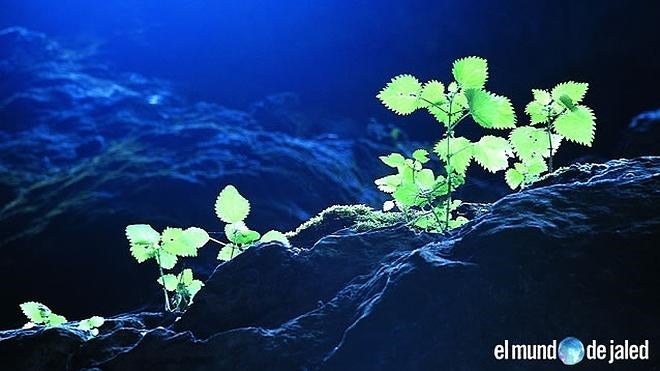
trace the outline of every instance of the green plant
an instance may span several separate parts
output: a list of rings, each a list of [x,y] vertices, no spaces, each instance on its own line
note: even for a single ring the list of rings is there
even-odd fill
[[[130,251],[134,258],[140,263],[154,259],[158,266],[159,272],[159,277],[158,282],[161,282],[165,276],[164,269],[173,269],[180,257],[192,257],[197,256],[198,250],[203,246],[211,239],[206,231],[200,228],[192,227],[185,230],[178,228],[167,228],[160,234],[149,225],[145,224],[134,224],[126,227],[126,236],[130,243]],[[163,292],[166,311],[173,311],[167,288],[163,285]],[[173,306],[177,310],[185,309],[178,305]],[[192,301],[191,297],[188,304]]]
[[[203,285],[202,281],[193,278],[193,273],[191,269],[185,269],[177,275],[164,272],[175,267],[179,258],[186,257],[196,257],[200,248],[210,241],[222,245],[218,255],[218,260],[229,261],[257,242],[266,242],[277,241],[289,247],[289,242],[283,233],[273,230],[269,231],[262,236],[258,232],[250,230],[244,222],[250,211],[250,202],[240,194],[234,186],[228,184],[219,194],[215,203],[215,213],[225,224],[224,233],[229,242],[224,242],[211,237],[205,230],[194,226],[186,229],[167,227],[160,233],[147,224],[134,224],[126,227],[126,235],[129,242],[132,256],[140,263],[153,259],[157,264],[160,273],[157,281],[162,287],[166,311],[183,311],[191,305],[194,297]],[[169,292],[173,293],[171,298]]]
[[[21,310],[28,319],[29,322],[24,325],[23,328],[30,328],[36,326],[56,327],[68,322],[64,316],[53,313],[52,310],[42,303],[36,302],[27,302],[19,305]],[[103,317],[98,316],[94,316],[78,322],[78,329],[79,329],[88,333],[92,336],[96,336],[99,332],[98,328],[104,324],[105,320]]]
[[[553,158],[563,139],[590,147],[593,142],[595,131],[595,116],[590,108],[581,104],[588,89],[588,84],[569,81],[557,85],[550,91],[538,89],[532,89],[533,100],[527,104],[525,111],[530,119],[530,125],[518,127],[511,132],[509,139],[511,145],[519,160],[506,173],[505,177],[508,184],[512,189],[532,183],[547,171],[553,172]]]
[[[418,227],[435,231],[442,231],[462,224],[468,220],[464,217],[453,215],[461,201],[453,198],[454,191],[464,183],[467,170],[473,160],[489,172],[504,171],[508,166],[508,158],[512,156],[512,149],[507,139],[487,134],[475,142],[455,135],[458,124],[468,117],[484,129],[507,129],[515,127],[516,118],[509,99],[487,91],[485,85],[488,78],[488,65],[485,59],[477,57],[466,57],[453,62],[452,74],[455,80],[446,86],[435,79],[422,84],[414,76],[406,74],[393,78],[377,96],[387,108],[400,115],[408,115],[420,109],[426,110],[446,129],[440,140],[434,147],[434,151],[443,162],[444,175],[435,176],[431,169],[424,169],[422,165],[428,162],[428,151],[422,149],[414,152],[412,158],[407,159],[397,152],[380,158],[385,164],[397,169],[397,174],[378,179],[376,183],[382,191],[392,194],[394,200],[384,204],[385,209],[396,207],[411,217],[411,223]]]
[[[28,302],[20,304],[20,308],[24,315],[28,318],[29,322],[23,327],[31,327],[35,325],[42,325],[48,327],[52,327],[61,325],[67,322],[67,320],[64,316],[56,314],[44,304],[37,302]]]
[[[78,325],[79,329],[87,332],[93,336],[99,335],[99,328],[105,323],[105,319],[100,316],[94,316],[87,319],[80,321]]]
[[[205,284],[201,281],[193,278],[193,273],[191,269],[185,269],[177,275],[171,274],[166,274],[160,277],[158,281],[164,288],[166,291],[175,293],[172,299],[173,310],[178,311],[183,311],[192,303],[192,299],[201,288]]]
[[[477,57],[467,57],[454,61],[451,73],[455,80],[447,85],[435,80],[422,83],[412,75],[406,74],[394,77],[377,96],[387,108],[400,115],[408,115],[420,109],[426,109],[446,129],[434,148],[434,152],[442,161],[444,175],[435,175],[432,170],[422,167],[429,161],[428,151],[421,149],[414,151],[410,159],[396,152],[379,158],[387,165],[397,170],[396,174],[377,179],[375,183],[381,191],[391,194],[394,200],[386,201],[383,208],[387,212],[395,207],[402,211],[410,222],[417,227],[433,231],[443,231],[466,223],[467,218],[454,214],[462,202],[452,197],[457,188],[464,184],[468,168],[473,160],[486,170],[493,173],[505,170],[505,180],[512,189],[534,182],[542,174],[553,169],[553,156],[563,139],[589,146],[593,143],[595,128],[595,117],[591,109],[581,104],[588,88],[587,83],[567,82],[558,84],[551,91],[532,89],[534,99],[526,107],[525,111],[530,116],[531,125],[515,128],[516,118],[510,99],[486,91],[485,86],[488,76],[488,65],[485,59]],[[485,129],[513,129],[508,138],[491,135],[485,135],[474,141],[455,135],[458,123],[470,116],[474,122]],[[509,169],[509,159],[514,157],[514,152],[519,160]]]
[[[257,232],[252,230],[247,227],[244,221],[250,213],[250,204],[248,200],[240,194],[234,186],[228,184],[220,193],[216,200],[215,207],[216,214],[221,221],[227,223],[224,228],[225,235],[230,243],[223,243],[224,247],[218,252],[218,259],[227,261],[232,259],[239,254],[243,252],[248,248],[258,242],[265,242],[278,241],[286,246],[289,246],[289,241],[283,233],[273,230],[269,231],[262,236]]]

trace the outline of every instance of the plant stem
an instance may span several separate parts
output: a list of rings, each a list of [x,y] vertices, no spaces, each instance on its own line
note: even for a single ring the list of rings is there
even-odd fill
[[[160,251],[157,252],[156,258],[159,270],[160,276],[160,282],[161,280],[164,295],[165,303],[165,310],[170,313],[171,309],[169,299],[169,298],[166,287],[165,286],[164,276],[164,272],[161,265],[161,258]]]
[[[549,149],[548,166],[549,172],[553,172],[553,146],[552,142],[551,125],[549,120],[546,126],[546,130],[548,135],[549,145]]]
[[[452,110],[453,97],[452,95],[449,99],[449,103],[448,122],[447,126],[448,128],[446,135],[447,145],[447,162],[446,166],[447,178],[448,194],[446,202],[446,208],[445,223],[444,230],[448,229],[450,216],[450,207],[452,200],[452,196],[451,173],[453,170],[451,167],[451,159],[452,155],[450,152],[450,142],[453,135]]]
[[[427,198],[428,205],[430,206],[430,211],[434,217],[439,226],[443,225],[433,206],[432,201],[432,197],[430,194]]]
[[[436,103],[433,102],[425,98],[421,98],[420,96],[420,99],[427,103],[431,104],[432,105],[436,108],[443,112],[443,113],[447,114],[448,112],[444,110],[441,106]]]
[[[228,243],[225,243],[216,239],[213,238],[209,236],[209,240],[214,242],[222,246],[226,245]]]

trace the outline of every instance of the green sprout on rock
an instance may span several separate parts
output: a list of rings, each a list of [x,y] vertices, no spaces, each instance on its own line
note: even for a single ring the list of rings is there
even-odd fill
[[[258,242],[266,242],[277,241],[286,246],[290,245],[288,240],[282,232],[271,230],[263,235],[246,227],[245,220],[250,212],[250,202],[232,185],[227,185],[219,194],[215,203],[215,212],[221,221],[225,222],[224,233],[229,242],[224,242],[211,237],[204,229],[197,227],[191,227],[186,229],[167,227],[160,233],[148,224],[134,224],[126,227],[126,235],[130,245],[130,252],[139,264],[153,259],[158,266],[159,274],[157,281],[162,287],[166,311],[181,312],[186,310],[193,302],[194,296],[199,292],[203,285],[202,281],[193,278],[193,273],[191,269],[185,269],[176,275],[164,272],[174,268],[181,257],[197,257],[199,249],[211,241],[221,246],[218,256],[219,260],[228,261],[234,258]]]
[[[277,241],[288,247],[289,242],[285,235],[281,232],[273,230],[269,231],[262,236],[259,232],[254,231],[248,228],[245,221],[250,212],[250,203],[246,198],[242,196],[234,186],[228,184],[220,193],[216,200],[215,207],[216,214],[221,221],[227,223],[224,228],[225,235],[229,242],[225,244],[218,254],[218,259],[228,261],[232,259],[243,252],[248,248],[258,242],[266,242]]]
[[[20,308],[23,313],[28,319],[29,322],[23,327],[28,328],[38,325],[49,327],[53,327],[61,325],[67,322],[67,320],[64,316],[56,314],[44,304],[37,302],[28,302],[20,304]]]
[[[588,83],[570,82],[559,83],[550,91],[538,89],[532,89],[533,100],[527,104],[525,111],[530,119],[530,125],[518,127],[511,132],[509,139],[511,145],[519,160],[506,173],[505,177],[509,186],[513,189],[530,184],[539,178],[544,172],[553,172],[553,157],[560,145],[564,139],[587,146],[592,146],[595,133],[595,115],[590,108],[581,104],[588,89]]]
[[[204,285],[202,281],[193,278],[193,273],[191,269],[185,269],[177,275],[171,274],[166,274],[160,277],[158,281],[166,291],[174,293],[172,300],[173,308],[174,311],[183,311],[192,303],[192,299],[196,294]]]
[[[423,169],[422,165],[428,161],[428,152],[424,150],[415,151],[412,159],[405,159],[400,153],[380,158],[389,166],[397,168],[396,175],[375,180],[380,189],[393,195],[394,200],[386,203],[385,209],[392,209],[394,205],[403,212],[414,216],[413,224],[421,228],[434,231],[443,231],[460,225],[468,221],[464,217],[454,215],[460,201],[453,198],[454,191],[464,183],[468,167],[473,160],[489,172],[504,171],[508,166],[508,159],[513,153],[510,145],[506,138],[491,135],[487,135],[474,142],[464,137],[456,136],[457,125],[468,117],[484,129],[509,129],[515,127],[515,114],[509,99],[485,90],[485,85],[488,78],[488,65],[485,59],[477,57],[467,57],[455,61],[451,72],[455,80],[446,86],[435,79],[422,84],[415,76],[406,74],[395,77],[377,96],[387,108],[400,115],[408,115],[420,109],[428,111],[445,129],[440,141],[434,146],[434,151],[443,162],[444,176],[435,176],[430,169]]]
[[[436,176],[432,170],[423,167],[429,160],[427,150],[417,149],[409,159],[398,153],[379,157],[385,164],[397,170],[396,174],[377,179],[375,183],[381,191],[391,194],[394,199],[385,202],[383,209],[387,211],[397,208],[405,214],[412,225],[426,230],[440,232],[459,226],[468,220],[456,213],[461,202],[453,197],[456,190],[464,184],[469,166],[473,161],[490,173],[505,171],[505,180],[512,189],[536,181],[544,172],[553,170],[553,156],[563,139],[590,146],[594,139],[595,117],[591,109],[581,104],[588,87],[586,83],[567,82],[559,84],[550,91],[533,89],[534,100],[524,109],[531,119],[531,125],[516,128],[516,115],[509,99],[486,90],[485,86],[489,76],[487,60],[479,57],[467,57],[454,61],[452,69],[453,81],[447,85],[435,80],[422,83],[414,76],[405,74],[394,77],[376,97],[389,109],[398,115],[408,115],[420,109],[426,110],[444,127],[444,133],[432,150],[441,160],[443,173]],[[474,141],[456,134],[458,124],[468,117],[484,130],[513,129],[508,137],[485,135]],[[515,155],[520,160],[509,167],[509,160]]]
[[[203,246],[211,239],[206,231],[200,228],[192,227],[185,230],[178,228],[167,228],[160,234],[149,225],[145,224],[134,224],[126,227],[126,236],[130,243],[130,251],[134,258],[140,263],[153,259],[157,263],[159,271],[159,281],[160,283],[165,275],[164,270],[173,269],[180,257],[192,257],[197,256],[199,248]],[[172,306],[166,287],[163,287],[163,292],[166,311],[179,310],[186,309],[176,303]],[[192,297],[185,303],[190,304],[192,301]]]
[[[19,306],[24,315],[26,316],[29,322],[24,325],[23,328],[28,329],[36,326],[57,327],[62,325],[68,322],[64,316],[56,314],[48,307],[41,303],[32,301],[24,303]],[[105,318],[98,316],[94,316],[80,321],[77,328],[93,336],[99,335],[99,329],[105,322]]]

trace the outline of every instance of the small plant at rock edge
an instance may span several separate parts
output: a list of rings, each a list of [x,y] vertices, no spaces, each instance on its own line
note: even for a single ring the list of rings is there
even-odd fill
[[[588,84],[570,81],[558,84],[550,91],[539,89],[532,89],[533,100],[527,104],[525,111],[530,119],[530,125],[518,127],[511,132],[509,138],[511,145],[519,160],[513,164],[513,167],[507,170],[505,176],[507,184],[513,189],[532,183],[544,173],[553,171],[553,157],[564,139],[587,146],[591,146],[594,138],[596,126],[594,113],[590,108],[581,104],[588,89]]]
[[[416,159],[407,162],[400,153],[380,158],[389,166],[397,167],[398,174],[375,181],[382,188],[386,183],[385,191],[393,195],[395,206],[408,215],[421,208],[421,213],[416,213],[414,225],[428,230],[441,231],[463,224],[468,219],[452,215],[458,204],[452,194],[464,183],[467,170],[473,159],[488,172],[504,171],[508,166],[508,158],[512,156],[512,150],[507,138],[487,134],[474,142],[464,137],[456,136],[456,128],[466,117],[471,117],[474,122],[484,129],[509,129],[515,127],[516,117],[509,99],[485,90],[485,85],[488,78],[488,65],[485,59],[477,57],[466,57],[453,62],[452,74],[455,80],[446,86],[441,82],[432,80],[423,84],[414,76],[407,74],[394,77],[377,96],[387,108],[400,115],[408,115],[420,109],[427,110],[444,128],[444,134],[433,150],[443,162],[444,175],[431,179],[430,169],[421,169],[422,160]],[[415,180],[422,173],[423,181]]]
[[[157,281],[162,287],[166,311],[183,312],[192,304],[194,296],[198,293],[203,286],[202,281],[194,278],[192,269],[185,269],[178,274],[166,273],[164,271],[173,269],[181,257],[197,257],[199,249],[211,241],[221,245],[218,255],[218,260],[229,261],[257,242],[278,241],[288,247],[290,243],[283,233],[273,230],[266,233],[262,236],[257,232],[249,229],[244,222],[250,211],[250,202],[232,185],[227,185],[219,194],[215,203],[215,213],[225,224],[224,233],[229,242],[224,242],[211,237],[204,229],[197,227],[191,227],[186,229],[166,227],[161,234],[148,224],[134,224],[126,227],[126,235],[129,242],[132,256],[140,263],[153,259],[158,266],[159,274]]]
[[[26,316],[29,322],[24,325],[23,328],[31,328],[37,326],[56,327],[68,322],[64,316],[56,314],[49,308],[45,305],[41,303],[32,301],[24,303],[19,306],[24,315]],[[98,328],[102,326],[105,322],[105,318],[98,316],[95,316],[79,321],[78,325],[78,329],[86,332],[91,336],[95,336],[99,334]]]

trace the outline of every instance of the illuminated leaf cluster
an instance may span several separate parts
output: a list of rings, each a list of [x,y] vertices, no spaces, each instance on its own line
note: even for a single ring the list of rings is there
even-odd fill
[[[455,128],[465,117],[471,117],[474,122],[484,129],[506,129],[515,127],[516,117],[509,99],[484,89],[489,76],[487,60],[479,57],[467,57],[454,61],[452,68],[453,81],[446,86],[440,81],[432,80],[423,84],[411,74],[401,75],[391,80],[377,96],[386,107],[397,114],[406,115],[422,109],[432,115],[445,129],[444,135],[434,147],[434,151],[443,162],[443,175],[435,175],[431,169],[421,168],[428,160],[428,151],[423,161],[417,158],[413,152],[413,159],[406,159],[402,154],[392,154],[381,158],[386,165],[397,169],[397,174],[378,179],[376,183],[380,190],[392,194],[393,200],[384,204],[386,211],[396,207],[408,214],[415,213],[411,223],[417,227],[437,231],[453,228],[467,221],[466,217],[455,214],[461,201],[453,199],[452,194],[464,183],[467,170],[473,160],[489,172],[503,171],[508,167],[508,160],[514,153],[506,138],[487,135],[474,142],[464,137],[455,137]]]
[[[246,226],[245,221],[250,212],[250,204],[248,200],[240,194],[234,186],[228,184],[220,193],[216,200],[215,207],[216,214],[220,220],[227,223],[224,228],[224,232],[226,237],[229,242],[220,249],[217,258],[220,260],[229,261],[257,242],[268,242],[277,241],[288,247],[290,243],[283,233],[273,230],[269,231],[262,236],[259,232],[253,231]]]
[[[140,263],[153,259],[158,265],[160,274],[157,282],[162,286],[166,310],[179,312],[185,310],[192,304],[194,296],[198,293],[203,286],[203,282],[193,277],[192,269],[185,269],[177,274],[166,273],[162,270],[169,270],[174,268],[181,257],[197,257],[199,249],[211,241],[221,245],[218,255],[219,260],[228,261],[235,257],[257,242],[268,242],[277,241],[284,245],[289,247],[289,242],[285,235],[279,231],[271,230],[263,235],[248,228],[245,221],[251,210],[250,203],[233,185],[228,185],[220,191],[214,206],[217,217],[226,224],[224,228],[224,234],[229,242],[223,242],[210,237],[208,232],[198,227],[191,227],[186,229],[171,227],[167,227],[160,233],[148,224],[134,224],[126,227],[126,235],[130,245],[130,251],[133,257]],[[169,292],[173,294],[170,298]]]
[[[64,316],[56,314],[47,306],[38,302],[30,301],[19,305],[20,309],[29,321],[22,327],[28,329],[37,326],[54,327],[61,326],[69,321]],[[99,334],[99,329],[105,322],[105,318],[98,316],[95,316],[79,321],[77,328],[82,331],[86,332],[90,336],[95,336]]]
[[[557,85],[550,91],[539,89],[532,89],[533,100],[524,109],[530,120],[530,125],[519,127],[512,131],[509,138],[512,147],[519,160],[505,173],[505,178],[509,186],[513,189],[532,183],[544,173],[553,170],[552,161],[554,155],[564,139],[587,146],[591,146],[593,142],[595,133],[595,116],[590,108],[581,104],[588,90],[588,84],[569,81]]]
[[[64,316],[53,313],[52,310],[42,303],[36,302],[28,302],[20,304],[20,308],[23,313],[29,320],[25,327],[31,327],[35,325],[42,325],[48,327],[52,327],[61,325],[67,322],[67,320]]]
[[[377,98],[389,109],[398,115],[408,115],[418,110],[427,110],[445,129],[442,137],[432,149],[442,162],[443,171],[437,176],[432,169],[423,167],[429,160],[427,150],[416,150],[409,159],[398,153],[380,157],[385,164],[397,170],[396,174],[386,176],[375,181],[380,190],[391,195],[393,199],[385,203],[384,210],[398,209],[411,216],[411,224],[424,229],[442,231],[452,228],[465,222],[456,211],[461,202],[452,198],[454,191],[465,182],[470,163],[474,162],[490,173],[505,171],[505,180],[512,189],[529,184],[551,169],[553,156],[563,139],[588,146],[592,145],[595,129],[595,118],[591,109],[581,104],[588,88],[587,83],[567,82],[558,84],[551,91],[532,89],[534,99],[526,106],[525,111],[530,119],[530,125],[516,127],[516,115],[509,99],[484,89],[489,76],[487,60],[479,57],[467,57],[456,60],[452,67],[453,81],[446,85],[436,79],[423,83],[410,74],[396,76],[378,93]],[[485,135],[475,140],[455,135],[456,126],[468,116],[483,129],[512,129],[508,136]],[[511,165],[510,159],[517,159]]]

